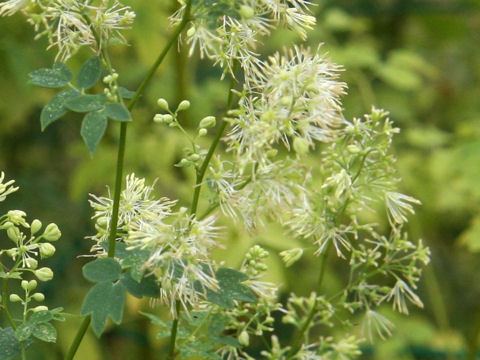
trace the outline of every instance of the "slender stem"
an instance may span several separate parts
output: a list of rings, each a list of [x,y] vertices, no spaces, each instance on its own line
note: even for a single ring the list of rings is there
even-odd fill
[[[78,348],[83,339],[84,336],[89,326],[91,321],[91,318],[92,317],[88,316],[84,318],[82,323],[75,337],[65,358],[65,360],[71,360],[73,359]]]
[[[123,175],[123,171],[126,143],[127,123],[122,123],[120,129],[120,137],[117,158],[117,163],[115,184],[114,197],[114,201],[110,226],[108,257],[114,257],[115,253],[116,240],[116,235],[118,224],[118,214]],[[168,52],[190,20],[191,4],[192,0],[188,0],[183,19],[171,37],[155,62],[152,66],[136,91],[132,99],[127,107],[130,112],[136,104],[153,77],[154,74],[165,58]],[[80,344],[90,324],[90,316],[87,316],[83,321],[67,354],[66,360],[73,359]],[[109,59],[107,55],[106,59],[108,64]]]
[[[287,360],[292,359],[300,349],[303,339],[309,328],[314,318],[317,311],[317,306],[318,302],[316,297],[307,318],[301,328],[298,332],[292,344],[291,350],[288,352]],[[321,257],[320,262],[320,269],[319,276],[317,282],[317,289],[318,293],[320,293],[323,283],[326,266],[326,263],[331,245],[331,243],[329,243]]]
[[[176,305],[176,311],[177,317],[173,320],[172,329],[170,335],[170,339],[168,353],[167,360],[171,360],[175,359],[176,356],[175,351],[176,339],[178,331],[178,327],[180,312],[181,305],[180,301],[177,300]]]
[[[2,303],[4,311],[8,321],[14,330],[16,329],[16,326],[10,313],[8,309],[7,297],[8,293],[8,288],[7,290],[8,283],[8,279],[4,278],[3,280],[2,295]]]
[[[190,213],[196,216],[197,212],[199,198],[202,184],[208,165],[225,130],[228,124],[224,119],[220,126],[216,136],[212,143],[204,160],[201,166],[199,171],[197,172],[196,181],[192,203],[191,209]],[[235,80],[233,76],[231,78],[228,97],[227,104],[227,112],[232,108],[233,102],[233,89],[235,85]]]

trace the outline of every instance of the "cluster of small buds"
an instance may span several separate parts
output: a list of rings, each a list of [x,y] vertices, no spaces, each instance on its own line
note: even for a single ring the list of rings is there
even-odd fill
[[[104,93],[107,97],[108,100],[114,102],[118,102],[118,93],[119,89],[117,84],[117,80],[119,75],[114,70],[112,73],[108,75],[103,78],[103,82],[109,87],[104,88]]]
[[[255,245],[246,253],[244,262],[242,266],[242,271],[246,274],[251,278],[255,278],[264,273],[268,268],[264,261],[265,259],[269,257],[269,252],[258,245]]]
[[[20,303],[25,307],[33,300],[37,302],[44,302],[45,298],[44,294],[39,292],[31,293],[36,289],[38,284],[36,280],[32,280],[28,281],[23,279],[21,282],[21,287],[25,292],[23,299],[20,295],[14,293],[10,294],[9,297],[10,302],[15,303]],[[29,309],[25,312],[35,312],[48,310],[48,306],[40,305]]]
[[[156,113],[153,119],[155,121],[153,122],[165,124],[171,127],[176,127],[180,126],[176,115],[180,112],[188,110],[190,107],[190,102],[187,100],[182,100],[175,111],[171,110],[167,101],[163,98],[159,98],[157,101],[157,105],[159,106],[162,111],[167,112],[167,114]]]

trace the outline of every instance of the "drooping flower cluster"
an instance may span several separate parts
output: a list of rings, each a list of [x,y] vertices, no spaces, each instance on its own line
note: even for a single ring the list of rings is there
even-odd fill
[[[227,71],[233,74],[234,63],[238,62],[247,75],[254,76],[262,64],[255,50],[258,40],[258,36],[267,35],[279,24],[285,25],[299,34],[302,39],[306,39],[306,31],[315,25],[315,17],[310,14],[309,7],[312,3],[305,0],[243,0],[239,1],[225,0],[212,2],[205,0],[193,2],[191,11],[192,15],[192,24],[187,33],[186,41],[190,44],[190,54],[198,47],[201,57],[208,57]],[[186,9],[185,1],[178,1],[184,6],[170,18],[173,24],[180,22]]]
[[[214,275],[215,271],[215,264],[210,258],[210,250],[218,246],[216,240],[218,229],[213,216],[198,220],[189,215],[186,208],[181,208],[178,212],[174,211],[175,202],[166,198],[156,199],[153,194],[153,186],[146,185],[144,179],[140,179],[132,174],[126,177],[126,188],[122,191],[119,209],[117,240],[127,244],[127,250],[138,249],[148,251],[143,268],[155,276],[160,286],[160,298],[163,303],[169,306],[172,314],[177,316],[176,301],[180,301],[184,310],[188,311],[197,305],[204,296],[207,289],[216,290],[218,286]],[[113,205],[113,200],[108,197],[99,197],[92,195],[91,206],[96,210],[93,217],[96,221],[97,234],[90,238],[97,242],[92,249],[100,254],[104,253],[106,248]]]
[[[130,28],[135,17],[135,13],[131,9],[117,1],[105,0],[90,1],[68,0],[8,0],[0,3],[0,16],[10,16],[20,11],[28,18],[28,22],[33,25],[37,34],[36,38],[47,36],[49,43],[49,48],[54,47],[58,48],[56,60],[67,61],[81,46],[87,46],[98,53],[106,43],[116,40],[124,41],[121,30]]]

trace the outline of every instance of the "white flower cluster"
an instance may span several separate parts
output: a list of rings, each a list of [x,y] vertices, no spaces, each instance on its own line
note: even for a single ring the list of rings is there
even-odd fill
[[[238,1],[224,0],[212,2],[205,0],[193,2],[192,9],[192,24],[187,33],[186,39],[190,46],[190,54],[198,47],[201,57],[206,56],[214,61],[227,71],[233,74],[234,63],[238,62],[247,75],[254,75],[262,65],[255,51],[258,35],[268,35],[276,25],[284,24],[299,34],[302,39],[306,39],[306,32],[315,25],[315,17],[310,14],[309,7],[312,3],[305,0],[242,0]],[[186,6],[184,0],[178,0],[183,5],[180,10],[171,17],[171,21],[175,24],[181,22]]]
[[[214,275],[215,271],[215,264],[210,258],[210,250],[218,246],[216,240],[218,229],[215,225],[215,216],[207,217],[201,221],[190,216],[185,208],[181,208],[178,212],[174,212],[173,208],[176,202],[163,198],[156,200],[153,195],[153,186],[146,185],[144,179],[140,179],[132,174],[127,176],[125,189],[122,191],[119,209],[117,240],[127,244],[127,250],[141,249],[149,252],[148,258],[143,266],[148,272],[154,275],[161,286],[160,293],[160,298],[162,302],[170,307],[172,315],[177,316],[176,301],[180,301],[184,310],[188,311],[197,305],[204,296],[207,289],[216,290],[218,285]],[[113,200],[108,197],[99,197],[92,195],[91,206],[96,210],[93,217],[96,221],[97,234],[91,238],[97,242],[91,250],[104,253],[109,233],[109,227],[113,205]]]
[[[19,11],[26,15],[29,23],[33,25],[37,34],[36,38],[47,36],[49,43],[49,48],[58,47],[57,60],[66,61],[82,46],[88,46],[98,53],[107,42],[117,39],[124,41],[121,30],[130,28],[135,17],[135,13],[131,9],[117,1],[103,0],[92,1],[68,0],[8,0],[0,4],[0,16],[9,16]]]

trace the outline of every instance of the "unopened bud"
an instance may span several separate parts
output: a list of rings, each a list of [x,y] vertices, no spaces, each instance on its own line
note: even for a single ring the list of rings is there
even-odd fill
[[[21,283],[21,287],[25,290],[29,289],[28,288],[28,281],[26,280],[22,280]]]
[[[201,120],[199,124],[199,128],[211,128],[215,126],[216,124],[216,118],[213,116],[207,116]]]
[[[169,105],[167,101],[163,98],[159,98],[157,101],[157,104],[162,110],[167,111],[169,110]]]
[[[44,267],[39,269],[34,272],[35,276],[41,281],[48,281],[52,279],[54,275],[52,270],[51,269],[47,267]]]
[[[19,295],[15,294],[10,294],[9,298],[10,302],[21,302],[22,300]]]
[[[241,345],[246,346],[250,345],[249,344],[249,336],[248,332],[244,330],[245,331],[242,331],[238,337],[238,341]]]
[[[243,18],[248,19],[252,18],[255,14],[255,12],[253,8],[249,6],[245,5],[241,5],[239,10],[240,14]]]
[[[9,238],[11,240],[16,243],[18,243],[19,242],[21,238],[21,234],[19,229],[17,227],[13,226],[12,226],[7,229],[7,235]]]
[[[309,151],[309,144],[307,140],[303,138],[299,137],[296,137],[293,142],[293,147],[296,153],[300,155],[304,155],[308,153]]]
[[[50,223],[45,229],[43,236],[47,241],[56,241],[61,237],[61,233],[57,225],[53,223]]]
[[[192,27],[188,29],[186,33],[187,37],[191,37],[195,35],[196,31],[197,30],[193,27]]]
[[[35,219],[31,224],[31,234],[33,235],[39,231],[41,229],[42,225],[41,221],[37,219]]]
[[[198,132],[198,136],[200,136],[200,137],[204,136],[208,133],[207,129],[203,128],[201,128]]]
[[[32,312],[48,311],[48,307],[46,306],[38,306],[32,309],[34,311]]]
[[[36,293],[32,295],[32,297],[35,301],[40,302],[44,301],[45,299],[45,298],[44,294],[40,293]]]
[[[279,254],[281,257],[287,268],[288,267],[289,267],[299,260],[302,257],[303,253],[303,249],[301,248],[296,248],[284,251],[283,251]]]
[[[38,261],[36,259],[32,258],[28,258],[24,260],[27,267],[28,268],[34,270],[38,267]]]
[[[184,111],[189,109],[190,107],[190,102],[187,100],[183,100],[179,105],[177,109],[177,111]]]
[[[56,250],[54,246],[52,244],[48,243],[41,243],[39,246],[39,247],[41,258],[46,258],[50,257],[54,254]]]

